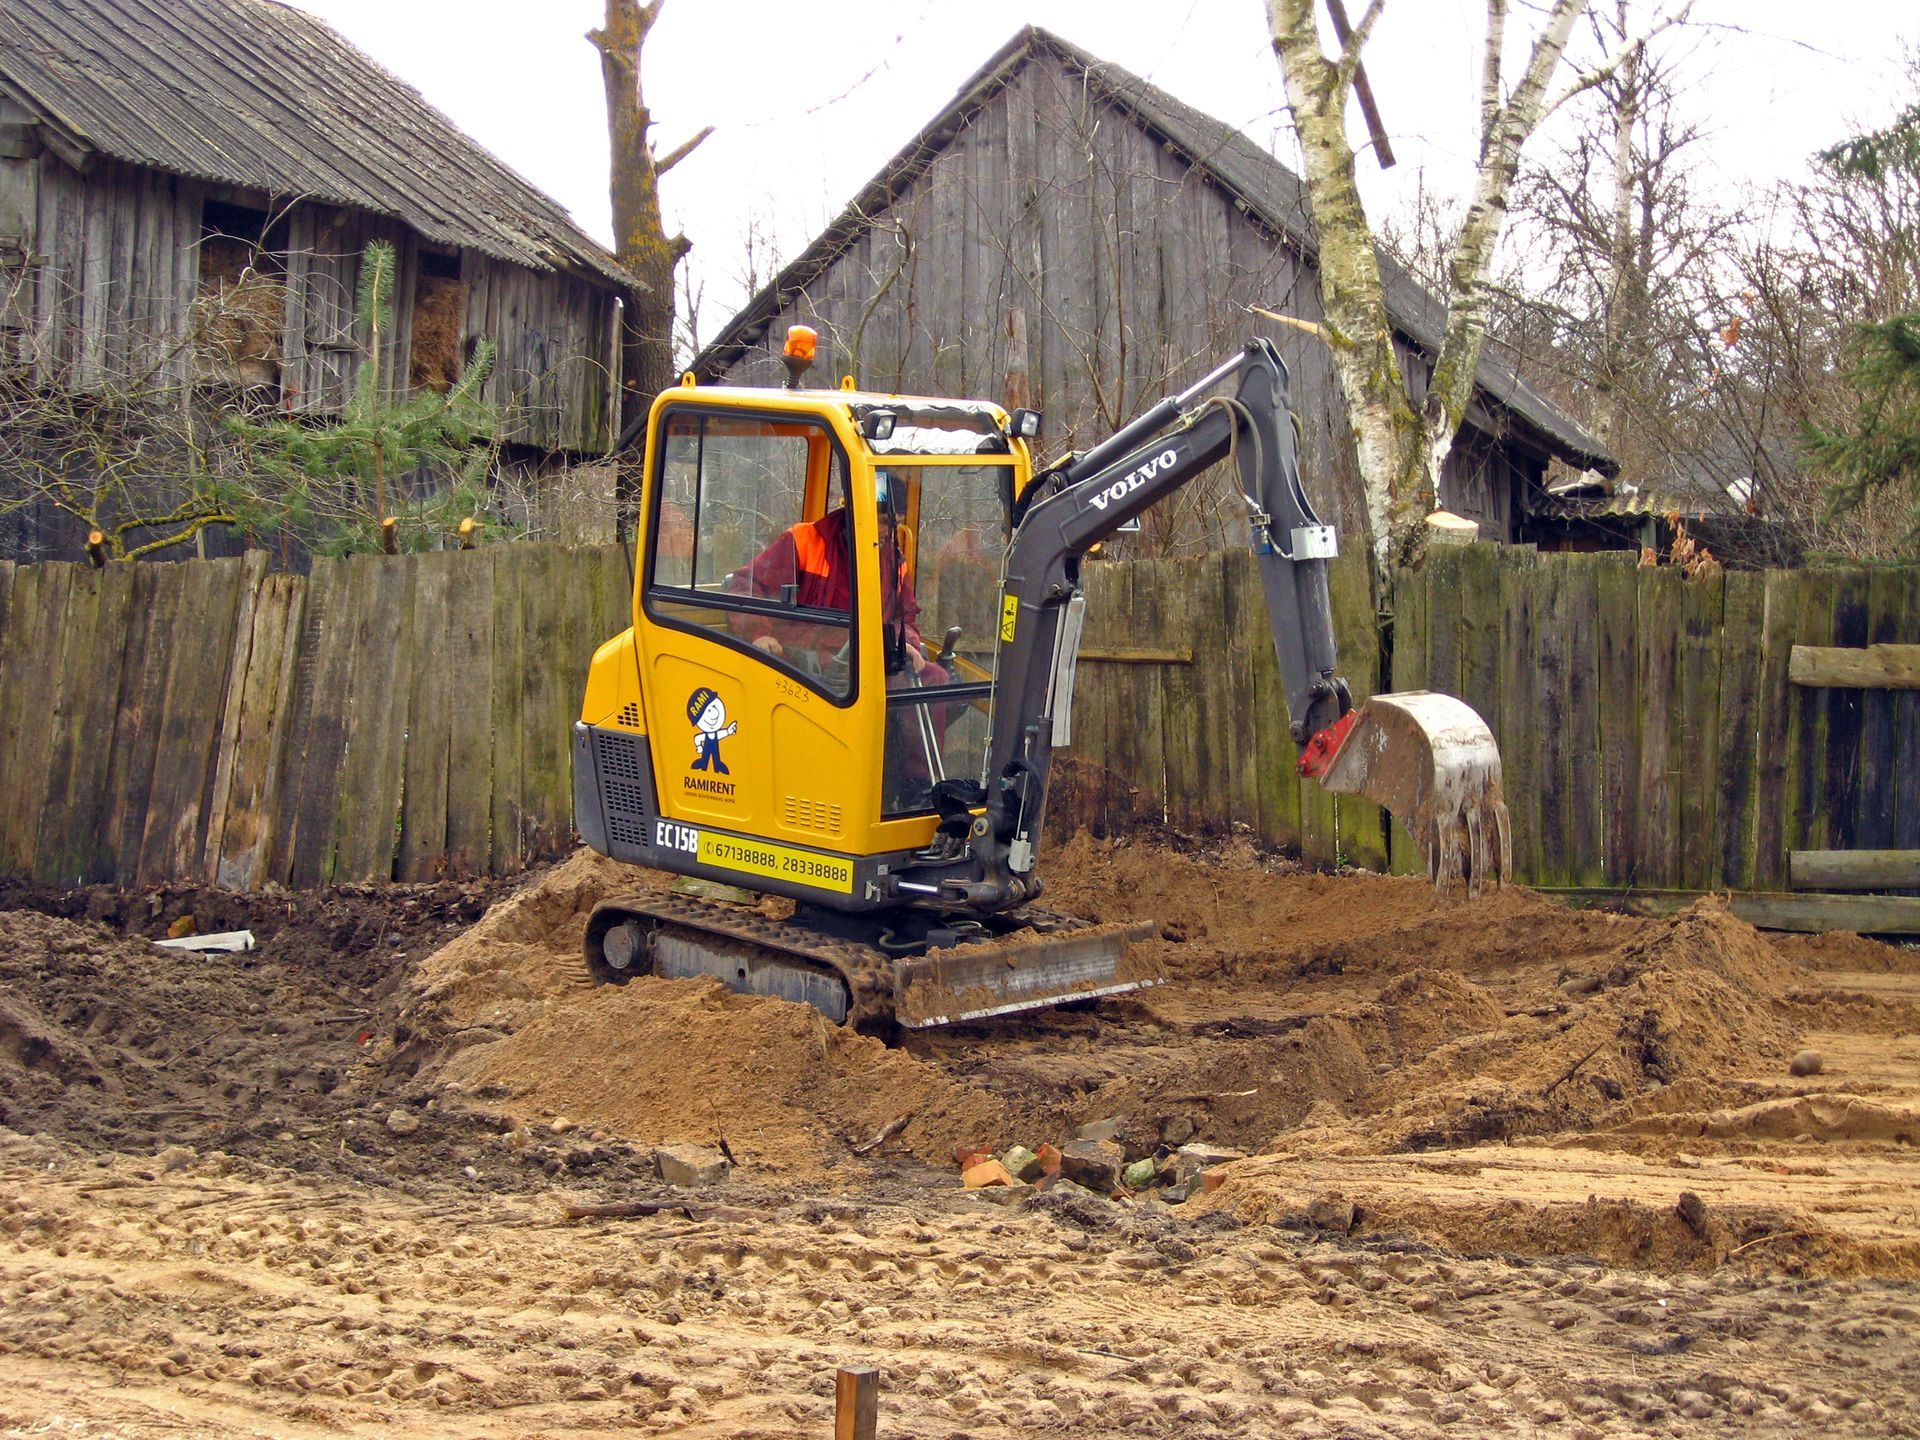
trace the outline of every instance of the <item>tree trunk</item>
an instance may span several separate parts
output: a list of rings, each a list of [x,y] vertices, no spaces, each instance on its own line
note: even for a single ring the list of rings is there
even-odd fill
[[[1323,55],[1315,20],[1315,0],[1270,0],[1270,17],[1289,102],[1304,153],[1309,204],[1319,248],[1318,276],[1327,336],[1355,440],[1363,492],[1367,551],[1373,556],[1375,597],[1383,597],[1391,538],[1413,512],[1420,475],[1421,424],[1411,405],[1394,346],[1372,232],[1357,187],[1353,152],[1345,134],[1345,106],[1350,70]],[[1374,13],[1371,8],[1352,37],[1363,44]]]
[[[1307,200],[1319,247],[1319,282],[1328,337],[1357,444],[1377,594],[1383,595],[1389,566],[1416,562],[1425,546],[1425,516],[1436,507],[1441,473],[1472,393],[1487,326],[1488,279],[1522,145],[1550,108],[1544,91],[1586,0],[1555,0],[1513,97],[1502,99],[1500,77],[1507,0],[1488,0],[1489,25],[1482,70],[1482,144],[1475,193],[1450,262],[1447,326],[1422,405],[1415,410],[1394,353],[1374,239],[1357,190],[1353,153],[1345,134],[1345,98],[1381,4],[1373,0],[1336,59],[1323,53],[1312,0],[1268,0],[1271,31],[1305,158]]]
[[[657,392],[673,384],[674,270],[692,246],[684,235],[666,236],[659,200],[658,180],[712,132],[709,126],[666,157],[657,159],[648,137],[653,121],[644,99],[640,69],[644,43],[666,0],[606,0],[604,27],[587,36],[600,54],[611,147],[610,183],[616,259],[634,276],[636,286],[623,297],[621,431],[645,414]],[[618,528],[622,539],[630,535],[638,480],[622,464],[618,484]]]

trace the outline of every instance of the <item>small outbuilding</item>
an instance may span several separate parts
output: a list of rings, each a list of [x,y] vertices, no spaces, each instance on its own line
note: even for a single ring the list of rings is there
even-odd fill
[[[524,466],[609,452],[617,426],[619,303],[635,282],[551,200],[468,138],[417,94],[312,16],[271,0],[10,0],[0,8],[0,361],[52,391],[85,396],[153,386],[229,387],[286,414],[328,418],[347,402],[372,339],[355,322],[361,259],[371,241],[388,240],[397,252],[392,328],[378,340],[385,386],[395,393],[448,387],[483,338],[498,352],[484,397],[502,409],[509,459]]]

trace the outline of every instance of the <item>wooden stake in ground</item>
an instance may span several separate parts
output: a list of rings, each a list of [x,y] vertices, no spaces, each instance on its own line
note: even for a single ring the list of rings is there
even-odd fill
[[[875,1367],[840,1369],[836,1375],[836,1411],[834,1440],[873,1440],[876,1434],[879,1372]]]

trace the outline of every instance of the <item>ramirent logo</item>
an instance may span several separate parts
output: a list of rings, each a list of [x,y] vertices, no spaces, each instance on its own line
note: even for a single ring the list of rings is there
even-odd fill
[[[1090,498],[1089,506],[1103,513],[1110,504],[1117,503],[1146,483],[1149,478],[1177,461],[1176,449],[1169,447]]]

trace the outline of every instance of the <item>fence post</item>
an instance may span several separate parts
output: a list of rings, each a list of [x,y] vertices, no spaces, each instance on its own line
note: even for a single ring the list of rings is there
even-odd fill
[[[876,1434],[879,1372],[875,1367],[841,1368],[836,1375],[836,1407],[834,1440],[873,1440]]]

